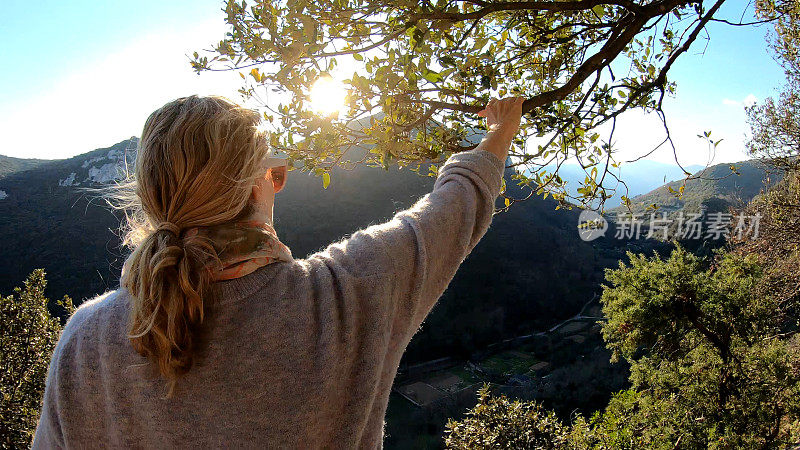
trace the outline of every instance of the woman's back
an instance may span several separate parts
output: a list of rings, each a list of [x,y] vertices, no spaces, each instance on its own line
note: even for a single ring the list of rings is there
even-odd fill
[[[196,364],[179,380],[171,397],[166,399],[164,381],[131,346],[126,333],[129,310],[128,292],[121,288],[81,307],[65,331],[57,365],[59,385],[49,393],[59,409],[57,427],[66,434],[62,442],[93,446],[100,435],[109,441],[102,443],[115,447],[155,447],[223,446],[266,442],[277,447],[376,447],[379,443],[386,398],[373,399],[378,390],[388,394],[385,384],[391,385],[401,352],[387,353],[387,341],[401,337],[389,335],[390,325],[378,322],[391,316],[385,309],[389,302],[373,302],[367,310],[348,300],[354,298],[389,299],[387,274],[338,274],[335,280],[320,261],[271,264],[245,277],[223,283],[220,303],[209,306],[200,332]],[[356,415],[343,415],[343,411],[354,411]]]

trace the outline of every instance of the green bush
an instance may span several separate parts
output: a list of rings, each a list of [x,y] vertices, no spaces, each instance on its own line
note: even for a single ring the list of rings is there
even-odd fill
[[[450,420],[447,425],[445,442],[449,449],[530,449],[534,448],[549,449],[561,449],[566,447],[568,428],[563,425],[553,412],[545,410],[540,404],[533,402],[512,401],[504,396],[495,397],[490,395],[488,384],[479,391],[479,403],[467,413],[467,417],[461,421]]]
[[[46,283],[44,270],[38,268],[26,279],[22,288],[16,287],[13,294],[6,297],[0,296],[0,373],[0,448],[23,448],[29,446],[38,421],[50,357],[59,338],[62,327],[61,323],[49,313],[47,306],[49,302],[44,293]],[[66,309],[68,314],[73,313],[72,300],[65,296],[57,305]]]

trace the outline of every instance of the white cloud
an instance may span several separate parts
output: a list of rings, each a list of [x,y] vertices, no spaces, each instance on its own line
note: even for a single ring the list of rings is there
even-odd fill
[[[758,103],[759,99],[753,94],[752,93],[745,97],[743,101],[744,106],[751,106],[757,103]]]
[[[740,107],[748,106],[748,107],[758,103],[758,98],[754,94],[750,93],[744,99],[740,100],[733,100],[725,97],[722,101],[723,105],[742,108]]]

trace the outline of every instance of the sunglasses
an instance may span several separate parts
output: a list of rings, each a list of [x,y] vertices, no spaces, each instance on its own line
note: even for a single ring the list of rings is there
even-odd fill
[[[283,167],[287,166],[288,162],[285,157],[269,156],[264,158],[264,168],[267,169],[278,167]]]

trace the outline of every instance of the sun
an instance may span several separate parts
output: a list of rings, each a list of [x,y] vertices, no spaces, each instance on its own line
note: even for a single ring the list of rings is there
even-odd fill
[[[310,94],[311,108],[318,113],[325,116],[336,115],[338,116],[338,112],[345,106],[346,92],[345,86],[341,82],[337,81],[330,77],[321,77],[313,84]]]

